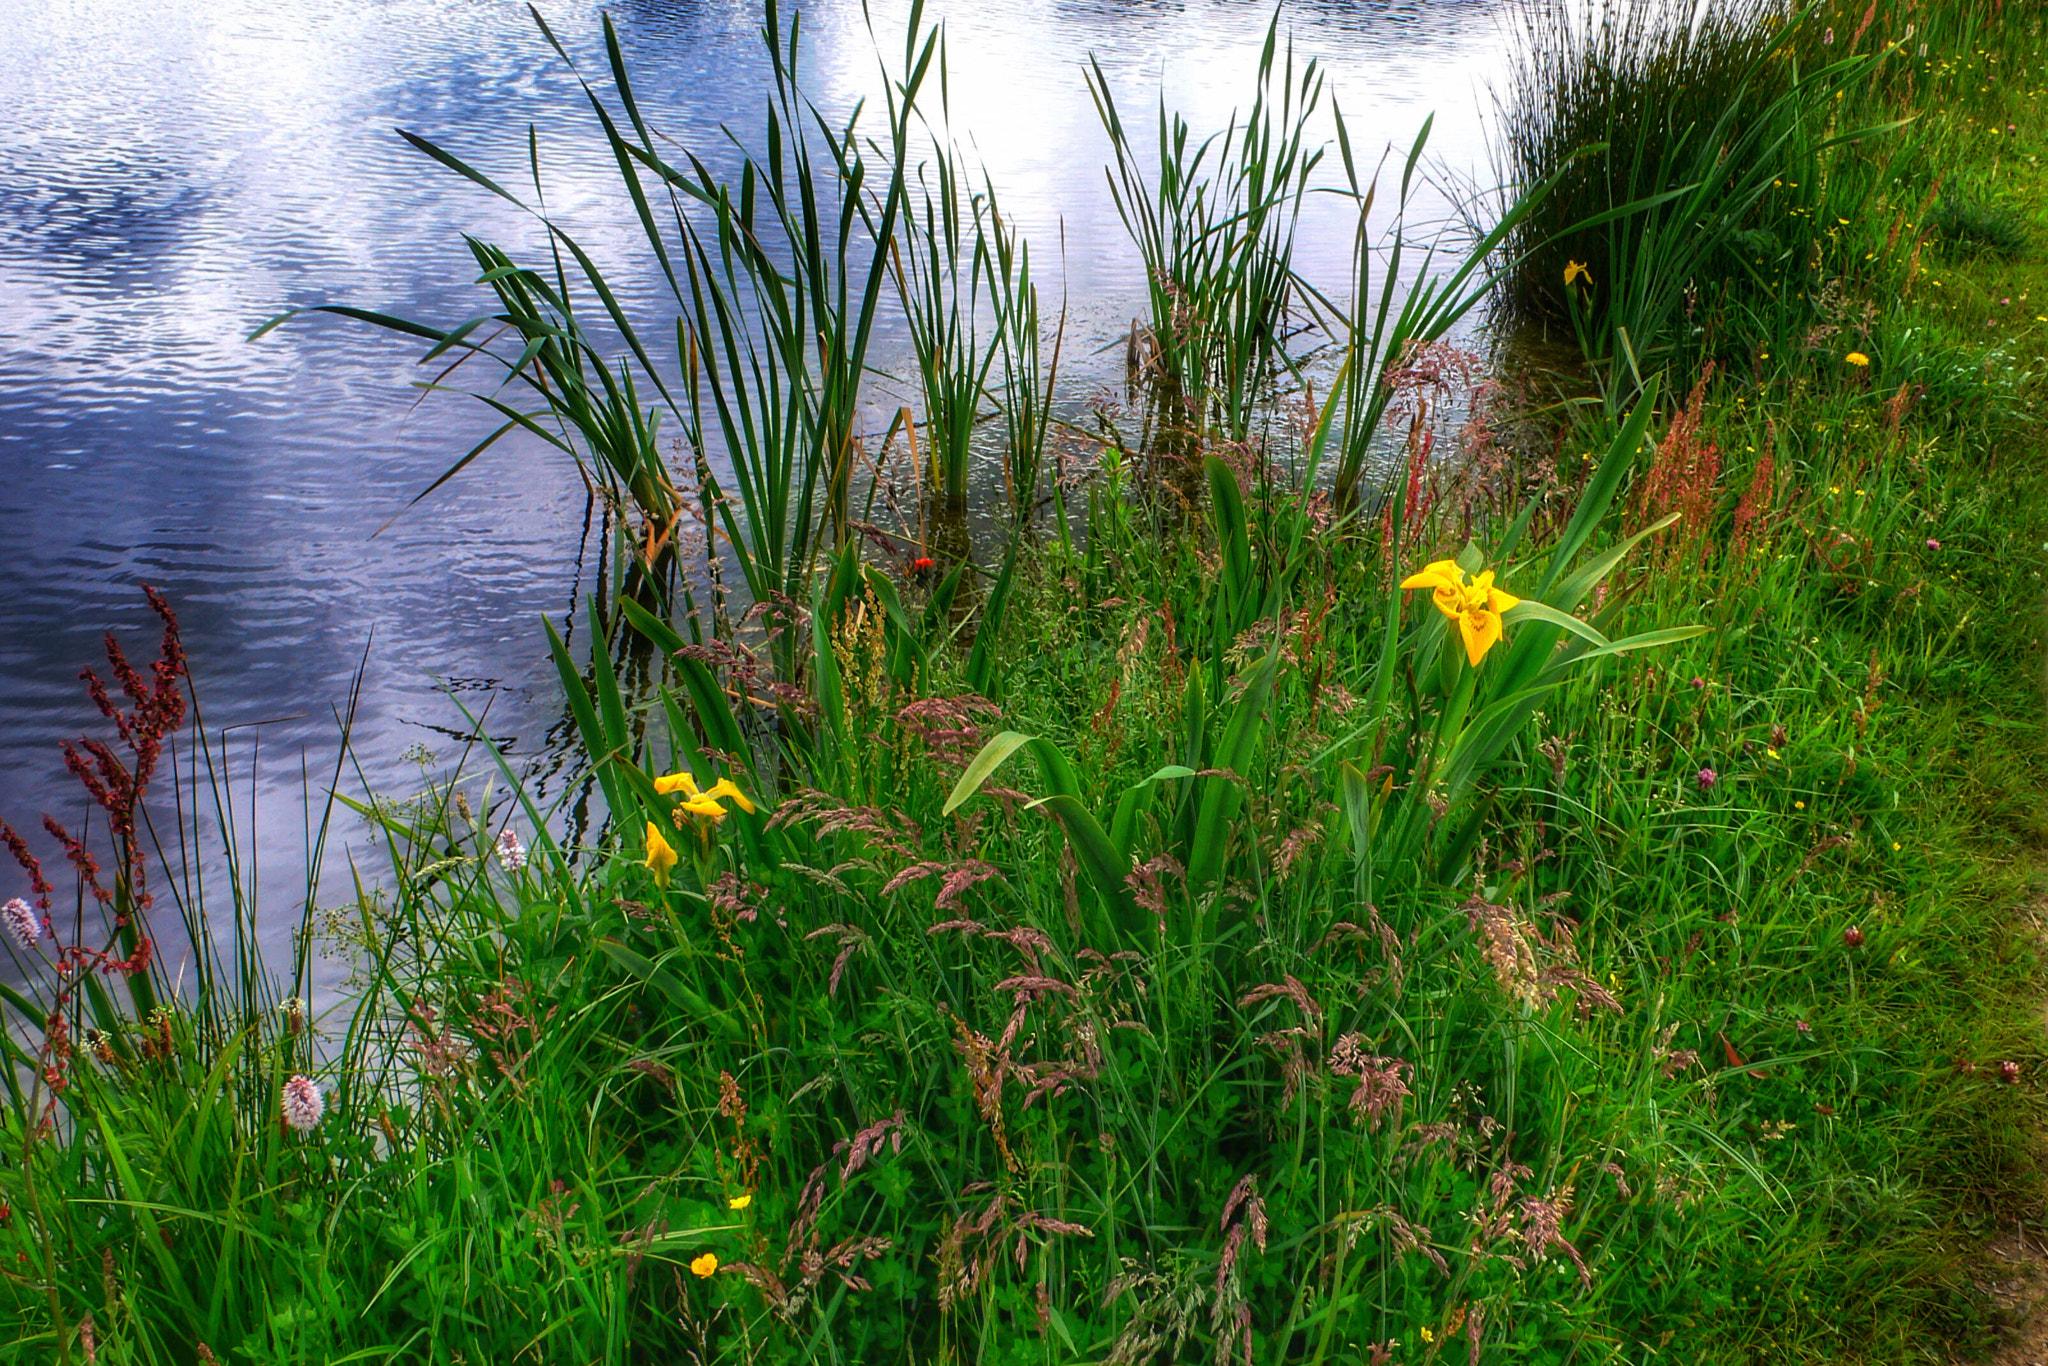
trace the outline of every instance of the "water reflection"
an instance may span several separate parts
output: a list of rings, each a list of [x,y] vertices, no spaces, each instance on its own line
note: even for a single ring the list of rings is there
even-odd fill
[[[660,320],[672,314],[575,81],[547,49],[518,0],[250,0],[0,0],[0,332],[0,814],[29,827],[44,808],[75,820],[81,801],[54,744],[95,724],[76,680],[105,627],[147,638],[138,578],[162,585],[178,605],[207,714],[215,726],[301,715],[264,728],[257,819],[287,863],[298,845],[301,755],[324,771],[338,709],[366,644],[375,641],[355,739],[370,782],[416,781],[402,755],[416,743],[449,758],[467,726],[438,687],[455,687],[514,756],[537,755],[561,712],[537,625],[543,613],[563,621],[592,583],[599,540],[576,472],[538,444],[509,442],[380,536],[370,535],[495,422],[478,406],[448,397],[415,404],[413,349],[344,324],[295,326],[249,345],[249,328],[283,306],[341,300],[448,323],[486,306],[459,235],[469,231],[531,257],[542,239],[530,218],[422,159],[391,132],[411,127],[523,187],[529,123],[539,144],[548,204],[601,260],[633,311]],[[1143,301],[1138,268],[1102,183],[1106,144],[1080,78],[1084,53],[1096,51],[1128,113],[1147,118],[1159,90],[1198,127],[1220,127],[1245,100],[1271,9],[1265,0],[1021,0],[1004,6],[934,4],[948,23],[951,128],[987,165],[1034,246],[1049,298],[1070,303],[1065,369],[1078,390],[1119,380],[1120,338]],[[1478,100],[1500,44],[1483,0],[1413,3],[1295,0],[1285,15],[1299,54],[1323,59],[1356,134],[1405,146],[1425,112],[1438,113],[1434,150],[1451,165],[1476,165],[1483,145]],[[611,7],[645,107],[666,133],[720,165],[732,159],[719,125],[755,128],[763,97],[757,6],[739,0],[633,0]],[[857,0],[802,5],[813,91],[837,110],[877,91],[877,63]],[[1344,278],[1352,235],[1340,201],[1314,201],[1301,231],[1302,264],[1334,287]],[[598,8],[579,0],[546,6],[551,24],[588,74],[602,71]],[[905,6],[882,6],[881,41],[896,44]],[[362,833],[340,829],[335,867]]]

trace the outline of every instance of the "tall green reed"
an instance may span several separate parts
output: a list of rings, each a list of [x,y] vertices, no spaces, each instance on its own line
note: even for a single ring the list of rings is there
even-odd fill
[[[1308,141],[1308,127],[1324,96],[1322,72],[1314,58],[1297,68],[1291,39],[1282,50],[1276,10],[1257,64],[1254,103],[1244,119],[1195,143],[1189,124],[1159,101],[1155,170],[1149,170],[1116,105],[1107,76],[1091,53],[1087,82],[1115,158],[1106,175],[1117,211],[1145,266],[1150,315],[1145,365],[1176,418],[1199,429],[1213,423],[1230,439],[1244,440],[1278,373],[1290,367],[1282,334],[1295,283],[1292,264],[1294,234],[1302,200],[1323,152]]]
[[[981,290],[985,277],[994,283],[990,221],[996,213],[992,195],[975,194],[957,152],[935,147],[933,159],[919,168],[921,213],[914,208],[899,239],[897,276],[915,354],[925,413],[925,433],[933,484],[951,508],[964,509],[967,500],[969,464],[984,397],[1001,343],[998,329],[983,333],[984,303]]]
[[[650,248],[677,307],[674,363],[659,363],[593,257],[550,215],[541,196],[537,142],[528,138],[536,201],[531,206],[483,172],[417,134],[405,136],[430,157],[535,216],[547,228],[552,280],[479,241],[471,246],[504,310],[443,329],[345,305],[293,311],[267,322],[257,335],[304,311],[335,313],[433,342],[423,359],[487,357],[544,404],[521,412],[487,390],[476,394],[506,420],[435,482],[436,488],[512,430],[526,430],[573,454],[590,451],[601,477],[639,506],[648,524],[639,546],[646,558],[668,545],[684,500],[660,460],[655,438],[661,410],[673,415],[693,456],[702,516],[732,551],[753,601],[771,606],[804,600],[820,549],[840,549],[854,532],[853,491],[861,458],[859,411],[895,244],[908,204],[906,168],[916,103],[938,55],[938,34],[924,22],[922,0],[911,7],[900,71],[886,78],[884,128],[878,141],[863,133],[858,107],[836,124],[807,96],[799,74],[801,23],[769,0],[761,32],[771,80],[760,145],[728,133],[741,164],[730,180],[685,149],[680,168],[655,149],[659,140],[636,99],[615,29],[607,17],[603,39],[618,112],[578,73]],[[571,280],[594,295],[626,354],[611,362],[578,320]],[[535,14],[543,36],[566,66],[577,66],[545,21]],[[521,348],[510,355],[489,348],[508,329]],[[738,502],[723,497],[720,465],[730,470]],[[792,632],[777,658],[794,669]],[[641,383],[660,401],[642,408]]]
[[[1345,183],[1341,190],[1356,206],[1348,300],[1339,301],[1313,290],[1313,298],[1330,320],[1326,325],[1341,346],[1342,364],[1333,382],[1342,406],[1335,441],[1332,489],[1339,507],[1354,508],[1370,475],[1382,425],[1399,389],[1397,369],[1418,349],[1441,341],[1497,293],[1502,281],[1521,265],[1512,243],[1557,186],[1561,169],[1509,193],[1497,219],[1456,238],[1448,228],[1423,241],[1410,236],[1409,216],[1418,170],[1434,121],[1426,118],[1402,161],[1389,221],[1383,229],[1374,221],[1385,164],[1363,173],[1346,118],[1335,108],[1335,124]]]
[[[744,525],[729,503],[718,514],[757,603],[803,599],[820,548],[839,549],[853,533],[852,495],[859,458],[859,404],[895,242],[908,200],[906,165],[916,99],[938,53],[938,35],[923,24],[921,3],[912,4],[901,72],[887,84],[885,142],[868,145],[858,131],[858,112],[834,128],[803,92],[797,73],[801,19],[791,20],[785,42],[777,6],[770,3],[762,33],[771,57],[773,92],[765,112],[765,148],[743,153],[736,191],[693,155],[688,175],[664,162],[633,104],[624,63],[613,48],[613,74],[640,141],[623,147],[621,166],[642,165],[673,189],[705,203],[712,225],[704,230],[677,211],[689,279],[691,402],[700,412],[708,390],[717,434],[738,486]],[[793,667],[793,637],[781,657]]]
[[[1053,328],[1050,356],[1044,350],[1046,328],[1028,243],[1015,225],[996,210],[991,186],[990,250],[984,257],[998,338],[997,348],[1001,366],[995,396],[1004,421],[1004,488],[1011,520],[1018,526],[1029,526],[1036,511],[1047,440],[1053,426],[1053,402],[1065,329],[1064,305]]]
[[[451,378],[470,361],[481,361],[503,373],[496,381],[468,392],[504,420],[413,498],[415,506],[507,436],[521,430],[570,456],[618,520],[624,548],[649,575],[672,547],[681,500],[656,441],[661,407],[644,404],[630,360],[610,358],[579,315],[565,250],[669,411],[676,411],[665,384],[595,262],[566,231],[547,217],[540,180],[537,139],[528,139],[535,206],[530,206],[481,172],[417,134],[405,133],[407,140],[435,160],[542,219],[551,237],[551,270],[522,267],[500,248],[467,234],[464,239],[482,272],[478,279],[496,294],[501,310],[443,328],[349,305],[321,305],[287,311],[265,322],[252,333],[252,340],[304,313],[323,313],[349,318],[432,343],[418,363],[428,365],[452,356],[421,388],[431,391],[455,388]],[[508,384],[541,406],[521,408],[502,397]],[[639,515],[641,526],[632,529],[628,513]]]

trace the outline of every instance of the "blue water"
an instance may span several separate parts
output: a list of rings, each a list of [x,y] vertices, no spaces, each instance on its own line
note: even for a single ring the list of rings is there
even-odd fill
[[[657,281],[580,90],[518,4],[495,0],[0,0],[0,438],[0,818],[32,830],[45,809],[76,823],[85,801],[60,761],[58,740],[103,729],[76,678],[110,627],[145,657],[154,638],[137,581],[159,584],[176,604],[209,728],[237,725],[228,741],[280,926],[297,922],[304,764],[319,788],[333,765],[339,710],[366,649],[371,664],[353,739],[362,782],[403,793],[456,753],[466,723],[443,689],[454,689],[516,761],[540,764],[561,708],[539,621],[564,618],[591,585],[601,541],[574,468],[538,443],[506,442],[414,510],[404,505],[494,423],[473,401],[415,392],[417,346],[332,317],[302,321],[250,343],[252,327],[288,305],[344,301],[445,324],[485,308],[462,232],[530,251],[541,239],[532,221],[407,147],[393,128],[417,130],[503,178],[523,185],[528,124],[537,132],[550,208],[602,259],[652,333],[674,335]],[[1121,374],[1119,339],[1142,304],[1142,279],[1103,182],[1107,146],[1081,78],[1083,54],[1098,54],[1131,121],[1146,125],[1159,90],[1200,129],[1217,128],[1246,100],[1270,8],[1231,0],[1023,0],[997,5],[959,1],[930,7],[948,26],[952,127],[989,170],[1071,313],[1064,371],[1078,393]],[[1363,151],[1407,143],[1434,111],[1433,155],[1459,171],[1483,166],[1485,88],[1502,41],[1484,0],[1384,3],[1295,0],[1284,17],[1300,55],[1322,58]],[[753,4],[638,1],[610,7],[649,116],[678,142],[721,157],[720,125],[757,126],[765,67]],[[806,5],[806,77],[820,103],[839,110],[878,90],[876,57],[857,2]],[[1334,289],[1346,278],[1350,219],[1329,196],[1305,220],[1301,262]],[[592,77],[602,72],[598,7],[566,0],[542,9]],[[330,861],[371,856],[360,821],[340,823]],[[877,24],[892,45],[902,12],[887,5]],[[0,866],[0,898],[23,890],[12,865]],[[895,337],[883,337],[881,363],[903,359]]]

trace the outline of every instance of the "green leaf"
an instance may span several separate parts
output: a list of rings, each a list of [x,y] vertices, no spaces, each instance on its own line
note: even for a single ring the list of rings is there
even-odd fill
[[[1222,641],[1226,644],[1250,624],[1246,617],[1251,599],[1252,571],[1248,522],[1235,472],[1218,457],[1208,456],[1205,464],[1223,560],[1222,574],[1219,579],[1220,609],[1218,616]]]
[[[967,667],[967,680],[970,691],[993,700],[999,690],[996,686],[996,647],[1007,612],[1022,535],[1013,531],[1010,546],[983,608]]]
[[[550,621],[544,618],[543,623],[549,641],[550,651],[565,689],[565,698],[610,810],[621,816],[626,810],[612,760],[616,757],[608,745],[587,685],[562,639]]]
[[[706,742],[712,747],[746,762],[752,771],[752,748],[734,715],[727,696],[708,665],[680,653],[687,644],[675,630],[632,599],[621,596],[619,603],[626,621],[665,654],[689,695],[693,712]]]
[[[1547,672],[1562,672],[1578,664],[1595,659],[1678,643],[1705,635],[1710,628],[1704,624],[1662,629],[1630,636],[1602,647],[1562,659]]]
[[[1078,801],[1083,799],[1083,789],[1078,775],[1071,762],[1058,746],[1042,737],[1031,740],[1032,753],[1039,765],[1042,778],[1054,793],[1071,797]]]
[[[1502,615],[1504,624],[1511,625],[1526,620],[1539,620],[1568,630],[1600,647],[1609,643],[1606,637],[1586,623],[1573,616],[1534,599],[1523,599]]]
[[[1597,558],[1583,570],[1564,583],[1554,595],[1565,610],[1573,608],[1642,541],[1676,523],[1683,514],[1674,512],[1623,541]]]
[[[727,1011],[714,1010],[703,996],[689,987],[667,970],[615,939],[607,937],[599,941],[599,948],[624,970],[659,990],[681,1008],[686,1015],[701,1022],[714,1032],[726,1038],[736,1040],[745,1037],[744,1025]]]
[[[828,598],[826,581],[820,580],[813,588],[811,616],[815,694],[818,705],[829,729],[842,748],[846,743],[848,727],[842,682],[831,637],[838,618],[827,610]]]
[[[1114,944],[1142,942],[1142,923],[1125,881],[1129,867],[1097,820],[1075,796],[1057,792],[1032,804],[1046,810],[1059,820],[1079,866],[1110,912],[1109,920],[1093,926],[1096,939]]]
[[[1583,493],[1573,515],[1558,542],[1535,597],[1551,600],[1550,588],[1600,525],[1625,474],[1632,468],[1655,407],[1657,381],[1653,378],[1613,441]],[[1557,594],[1567,611],[1577,600]]]
[[[1211,779],[1202,793],[1188,865],[1188,886],[1195,889],[1207,888],[1220,874],[1230,838],[1230,827],[1245,799],[1243,789],[1228,779]],[[1277,646],[1260,665],[1234,706],[1212,766],[1243,775],[1256,751],[1263,731],[1263,714],[1273,688],[1278,666]]]
[[[611,645],[601,626],[597,596],[593,593],[588,602],[586,618],[587,631],[591,642],[592,671],[596,681],[598,704],[608,751],[623,759],[631,754],[632,744],[623,697],[611,652]]]
[[[1156,783],[1166,780],[1194,777],[1196,770],[1182,765],[1166,765],[1151,775],[1126,789],[1120,798],[1113,817],[1110,834],[1113,843],[1126,861],[1130,858],[1137,822],[1151,806],[1157,791]]]
[[[1006,730],[986,743],[963,772],[942,809],[942,816],[947,816],[972,797],[995,771],[1017,750],[1036,738]]]
[[[929,660],[919,636],[919,631],[902,604],[894,582],[886,575],[872,566],[861,566],[866,587],[876,597],[894,631],[894,648],[890,650],[889,667],[892,680],[902,686],[915,689],[919,677],[929,673]]]

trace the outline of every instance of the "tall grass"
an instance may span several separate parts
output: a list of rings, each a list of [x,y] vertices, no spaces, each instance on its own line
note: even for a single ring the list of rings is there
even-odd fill
[[[1261,403],[1288,362],[1281,334],[1295,284],[1291,249],[1302,199],[1323,152],[1308,140],[1308,128],[1325,94],[1322,75],[1315,59],[1296,65],[1291,39],[1282,48],[1277,10],[1261,49],[1252,107],[1243,120],[1196,141],[1192,128],[1161,101],[1157,110],[1156,168],[1148,167],[1118,109],[1106,75],[1091,55],[1087,81],[1115,160],[1107,175],[1111,196],[1144,266],[1151,317],[1143,342],[1146,366],[1177,421],[1200,430],[1213,422],[1231,439],[1244,440]]]
[[[362,966],[342,1019],[296,1034],[288,1012],[203,1038],[174,1001],[162,1016],[111,1012],[106,1053],[74,1051],[56,1125],[37,1130],[47,1092],[11,1104],[0,1197],[33,1270],[3,1281],[13,1355],[85,1356],[117,1361],[290,1358],[759,1360],[1090,1359],[1355,1360],[1428,1346],[1504,1361],[1600,1340],[1717,1360],[1812,1360],[1966,1320],[1937,1189],[1961,1162],[1985,1182],[2028,1121],[2023,1089],[1999,1080],[2021,1044],[2026,969],[1998,951],[1984,880],[1957,896],[1959,757],[2022,651],[1977,605],[2001,601],[2043,503],[1983,484],[1971,430],[1916,425],[1909,457],[1876,419],[1846,442],[1807,433],[1882,414],[1882,396],[1842,386],[1775,414],[1700,396],[1670,423],[1641,402],[1588,473],[1459,544],[1451,502],[1427,499],[1403,532],[1316,522],[1310,495],[1211,463],[1213,511],[1197,540],[1101,502],[1088,541],[1022,562],[1003,711],[961,693],[967,651],[837,563],[802,705],[834,743],[796,750],[748,740],[743,664],[681,654],[678,692],[634,701],[600,648],[589,687],[562,650],[571,714],[616,819],[594,848],[566,850],[498,755],[408,801],[357,804],[390,862],[343,938]],[[1461,627],[1405,580],[1435,555],[1490,569],[1523,600],[1475,668]],[[301,1070],[324,1085],[327,1111],[307,1133],[281,1127],[281,1085]],[[712,817],[660,777],[739,787]],[[24,997],[17,1024],[47,1034],[48,1004]]]
[[[970,457],[984,397],[1000,345],[1000,332],[982,334],[982,283],[992,276],[990,221],[995,212],[992,194],[975,194],[959,157],[943,147],[920,171],[934,182],[920,184],[922,211],[911,214],[909,230],[902,235],[897,274],[914,349],[926,416],[925,435],[934,485],[954,509],[966,507]]]
[[[1872,181],[1837,150],[1865,140],[1868,130],[1842,121],[1841,98],[1867,78],[1874,60],[1806,39],[1815,18],[1768,0],[1696,7],[1667,0],[1530,0],[1516,7],[1516,48],[1506,88],[1497,93],[1502,132],[1495,167],[1505,184],[1529,184],[1555,175],[1557,187],[1509,238],[1516,264],[1503,303],[1517,322],[1551,324],[1576,333],[1614,389],[1631,393],[1630,378],[1673,363],[1682,369],[1748,339],[1717,335],[1716,321],[1735,303],[1766,295],[1786,300],[1811,294],[1814,268],[1839,223],[1862,219]]]
[[[995,311],[1001,369],[997,396],[1004,423],[1004,490],[1012,520],[1028,525],[1036,511],[1047,440],[1052,429],[1054,396],[1065,329],[1065,308],[1053,327],[1050,354],[1045,351],[1046,326],[1031,260],[1030,247],[1016,227],[992,209],[990,219],[991,250],[985,257]]]
[[[852,497],[859,457],[858,413],[896,236],[908,203],[906,164],[916,101],[938,51],[938,35],[923,24],[921,4],[912,4],[901,71],[888,81],[883,142],[867,144],[852,121],[833,127],[803,93],[798,74],[800,19],[784,30],[771,2],[762,31],[771,59],[774,94],[765,112],[765,150],[745,152],[735,188],[692,155],[687,174],[661,159],[632,99],[625,66],[613,44],[613,78],[634,120],[638,143],[622,143],[621,165],[631,181],[643,165],[672,189],[707,204],[713,216],[708,232],[676,210],[687,247],[692,403],[701,409],[707,390],[720,444],[738,485],[743,521],[727,503],[721,519],[757,603],[805,599],[818,548],[842,548],[852,533]]]

